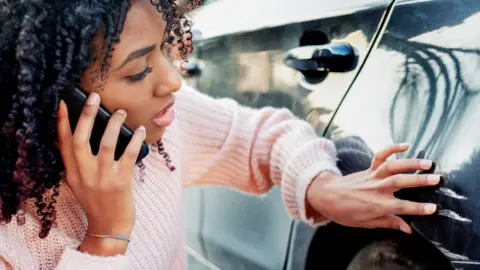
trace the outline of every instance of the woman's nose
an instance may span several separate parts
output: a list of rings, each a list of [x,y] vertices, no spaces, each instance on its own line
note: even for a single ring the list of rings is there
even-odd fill
[[[180,90],[182,83],[179,73],[177,71],[174,66],[169,63],[164,63],[164,66],[158,75],[160,78],[159,82],[155,90],[155,95],[158,96],[164,96]]]

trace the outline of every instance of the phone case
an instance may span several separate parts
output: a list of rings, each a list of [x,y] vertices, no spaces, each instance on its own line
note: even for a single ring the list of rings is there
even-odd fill
[[[65,89],[61,97],[65,102],[67,106],[72,133],[74,131],[82,111],[87,98],[87,93],[78,86],[74,86],[68,89]],[[98,153],[101,140],[111,114],[111,113],[102,106],[100,106],[96,116],[90,139],[91,150],[94,155]],[[124,124],[121,128],[114,155],[115,160],[119,160],[129,143],[133,135],[133,131]],[[149,148],[146,142],[143,142],[137,160],[137,164],[145,157],[149,154]]]

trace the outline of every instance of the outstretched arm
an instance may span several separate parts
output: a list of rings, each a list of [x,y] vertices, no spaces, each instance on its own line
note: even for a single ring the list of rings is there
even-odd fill
[[[312,180],[322,172],[329,172],[336,175],[341,175],[336,166],[336,153],[334,145],[331,141],[318,137],[311,126],[306,122],[297,118],[288,109],[276,109],[268,107],[261,109],[253,109],[241,106],[231,99],[216,99],[200,93],[188,87],[185,87],[177,93],[177,120],[186,145],[183,150],[186,185],[221,185],[234,187],[242,191],[254,194],[263,194],[275,185],[280,186],[284,203],[289,214],[293,217],[307,221],[305,206],[305,197],[306,191]]]

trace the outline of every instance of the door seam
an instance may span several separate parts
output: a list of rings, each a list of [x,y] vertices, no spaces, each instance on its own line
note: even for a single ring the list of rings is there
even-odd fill
[[[339,109],[350,91],[353,85],[356,81],[360,73],[363,69],[365,65],[368,60],[370,55],[378,46],[384,34],[390,20],[394,7],[396,3],[396,0],[392,0],[392,1],[388,6],[385,11],[383,15],[378,28],[376,32],[373,37],[372,41],[369,46],[365,58],[365,60],[361,63],[359,68],[348,87],[339,104],[335,110],[328,124],[324,130],[322,135],[324,138],[327,134],[337,114]]]

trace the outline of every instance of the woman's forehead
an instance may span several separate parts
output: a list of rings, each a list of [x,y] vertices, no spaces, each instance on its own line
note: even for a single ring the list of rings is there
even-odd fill
[[[112,56],[112,61],[111,65],[114,69],[119,66],[126,56],[133,51],[150,46],[153,44],[160,44],[163,39],[163,34],[165,31],[166,23],[162,17],[162,13],[159,13],[153,5],[148,1],[141,0],[139,1],[134,1],[131,8],[127,14],[123,30],[120,36],[120,43],[114,46],[115,50]]]
[[[163,13],[160,13],[155,6],[151,4],[150,0],[140,0],[132,2],[132,5],[127,14],[124,27],[123,32],[136,32],[142,30],[149,27],[152,28],[156,28],[156,31],[163,30],[165,29],[166,23],[163,17]]]

